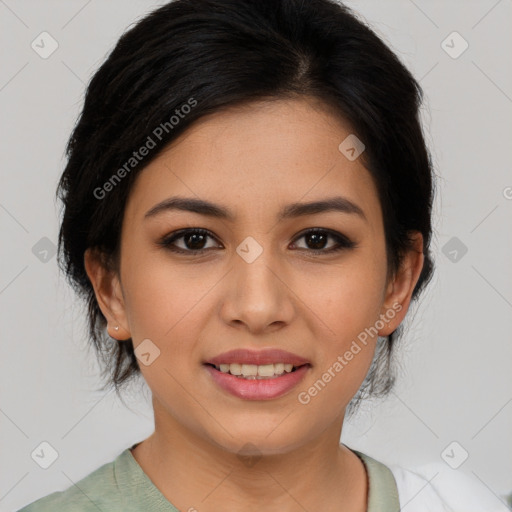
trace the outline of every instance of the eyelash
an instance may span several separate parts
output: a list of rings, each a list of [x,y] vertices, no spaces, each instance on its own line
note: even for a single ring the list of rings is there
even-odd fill
[[[173,243],[187,235],[192,234],[206,235],[214,239],[216,238],[207,230],[200,228],[187,228],[173,233],[162,238],[157,244],[169,250],[176,253],[194,255],[200,255],[210,250],[212,248],[192,250],[186,250],[174,247]],[[294,242],[308,235],[316,233],[323,233],[337,240],[338,245],[333,248],[327,249],[301,249],[317,255],[329,254],[337,252],[342,250],[351,249],[356,247],[356,243],[349,239],[345,236],[337,232],[322,228],[312,228],[300,234],[294,241]]]

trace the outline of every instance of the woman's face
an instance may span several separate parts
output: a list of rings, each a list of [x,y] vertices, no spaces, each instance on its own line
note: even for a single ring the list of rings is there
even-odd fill
[[[118,305],[113,303],[109,319],[122,330],[109,332],[118,338],[131,336],[143,375],[152,392],[157,426],[180,425],[199,437],[235,453],[248,442],[256,445],[261,453],[279,453],[305,444],[336,424],[341,428],[345,409],[366,376],[377,341],[376,331],[385,336],[399,325],[408,304],[394,300],[401,288],[386,282],[386,256],[383,220],[377,191],[371,177],[358,158],[351,160],[338,147],[351,133],[349,128],[312,100],[281,100],[229,110],[200,120],[144,169],[137,179],[126,206],[122,230],[120,276],[114,280]],[[292,372],[280,385],[261,379],[247,380],[223,374],[205,363],[234,348],[258,352],[269,349],[284,349],[308,362],[297,381]],[[230,214],[222,217],[175,208],[161,208],[148,215],[155,206],[176,197],[208,202]],[[298,216],[290,205],[336,200],[339,209],[313,208]],[[192,232],[170,241],[172,234],[184,229],[209,231],[207,235]],[[285,356],[270,355],[279,364]],[[316,235],[307,232],[314,228],[321,230]]]

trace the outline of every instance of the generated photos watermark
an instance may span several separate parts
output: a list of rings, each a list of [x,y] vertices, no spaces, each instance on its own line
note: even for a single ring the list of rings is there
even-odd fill
[[[365,346],[367,345],[369,337],[373,338],[378,335],[378,331],[384,328],[386,324],[396,316],[396,314],[402,310],[402,305],[398,303],[394,303],[392,307],[387,310],[371,327],[366,328],[357,335],[357,340],[353,340],[349,349],[345,351],[343,355],[338,355],[337,359],[322,374],[319,379],[305,391],[301,391],[297,396],[299,403],[306,405],[310,403],[312,398],[318,395],[319,392],[323,390],[330,381],[337,376],[362,349],[361,344]]]
[[[161,141],[165,135],[170,133],[191,111],[197,104],[197,100],[191,97],[186,102],[174,111],[176,115],[172,115],[169,120],[161,123],[157,126],[147,138],[143,145],[137,150],[133,151],[132,156],[100,187],[96,187],[93,192],[94,197],[99,200],[104,199],[108,193],[112,191],[131,170],[137,166],[157,145],[157,141]]]

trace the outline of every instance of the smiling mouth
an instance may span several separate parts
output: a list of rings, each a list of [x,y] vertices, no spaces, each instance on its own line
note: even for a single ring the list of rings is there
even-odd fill
[[[306,366],[310,366],[309,364],[297,365],[297,366],[287,363],[278,363],[261,365],[249,364],[242,364],[236,363],[215,365],[210,363],[204,363],[209,366],[222,373],[232,375],[241,379],[250,380],[264,380],[275,379],[294,372],[299,368]]]

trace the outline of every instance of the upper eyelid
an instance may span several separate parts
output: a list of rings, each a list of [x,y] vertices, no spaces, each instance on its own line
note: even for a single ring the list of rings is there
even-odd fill
[[[174,242],[177,240],[179,240],[189,233],[202,232],[211,238],[219,242],[216,236],[208,230],[204,228],[183,228],[162,237],[163,242],[167,241],[167,242],[171,241]]]

